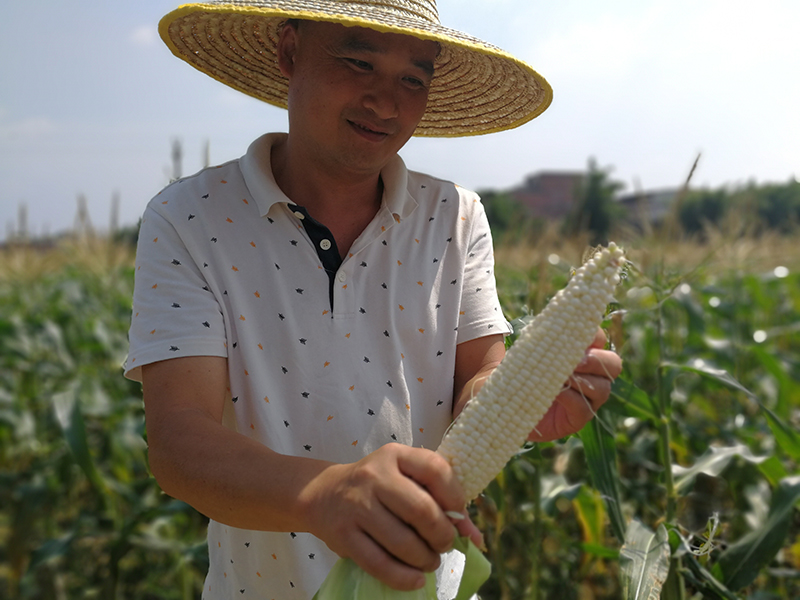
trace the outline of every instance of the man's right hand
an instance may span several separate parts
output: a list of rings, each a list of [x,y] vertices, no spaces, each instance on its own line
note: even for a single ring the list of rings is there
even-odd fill
[[[471,536],[480,544],[480,533],[468,519],[458,521],[459,533],[445,510],[466,514],[464,493],[447,461],[435,452],[396,444],[387,444],[354,464],[332,465],[314,479],[302,493],[300,499],[310,516],[310,530],[340,556],[350,557],[366,571],[396,589],[405,590],[416,589],[424,585],[424,572],[434,571],[440,563],[439,554],[450,550],[457,533]]]

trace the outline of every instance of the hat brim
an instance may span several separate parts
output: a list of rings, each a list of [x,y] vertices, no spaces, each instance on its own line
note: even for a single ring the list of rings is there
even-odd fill
[[[288,81],[279,70],[275,50],[281,26],[288,18],[324,21],[407,35],[438,42],[441,47],[429,93],[427,108],[414,134],[423,137],[455,137],[485,134],[515,128],[540,115],[552,102],[552,90],[548,82],[528,65],[502,50],[464,33],[422,20],[364,10],[347,10],[347,4],[333,1],[294,2],[263,0],[257,4],[190,4],[182,6],[166,15],[159,24],[159,34],[174,54],[205,74],[248,95],[282,108],[287,106]],[[301,10],[286,7],[300,4],[314,8]]]

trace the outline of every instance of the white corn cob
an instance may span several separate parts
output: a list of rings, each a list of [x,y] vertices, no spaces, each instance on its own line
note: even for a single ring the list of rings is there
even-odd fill
[[[620,277],[619,271],[625,261],[623,251],[612,242],[580,267],[564,289],[560,290],[534,320],[525,326],[501,363],[491,374],[478,394],[471,399],[446,434],[438,450],[449,461],[469,500],[480,494],[524,443],[530,433],[543,417],[584,355],[595,336]]]

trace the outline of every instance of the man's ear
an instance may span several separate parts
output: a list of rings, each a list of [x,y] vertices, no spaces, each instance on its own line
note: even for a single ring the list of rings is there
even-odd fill
[[[291,23],[287,23],[282,27],[276,49],[279,69],[285,77],[291,78],[294,68],[294,58],[297,50],[298,36],[297,28]]]

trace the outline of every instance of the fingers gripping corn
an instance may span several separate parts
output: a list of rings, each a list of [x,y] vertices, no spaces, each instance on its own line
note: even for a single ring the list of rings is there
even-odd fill
[[[580,267],[565,288],[559,291],[540,314],[524,328],[502,362],[491,374],[478,394],[472,398],[446,434],[438,450],[451,464],[469,499],[475,498],[494,478],[524,443],[530,433],[543,417],[584,355],[595,336],[620,277],[620,270],[625,261],[623,250],[612,242]]]

